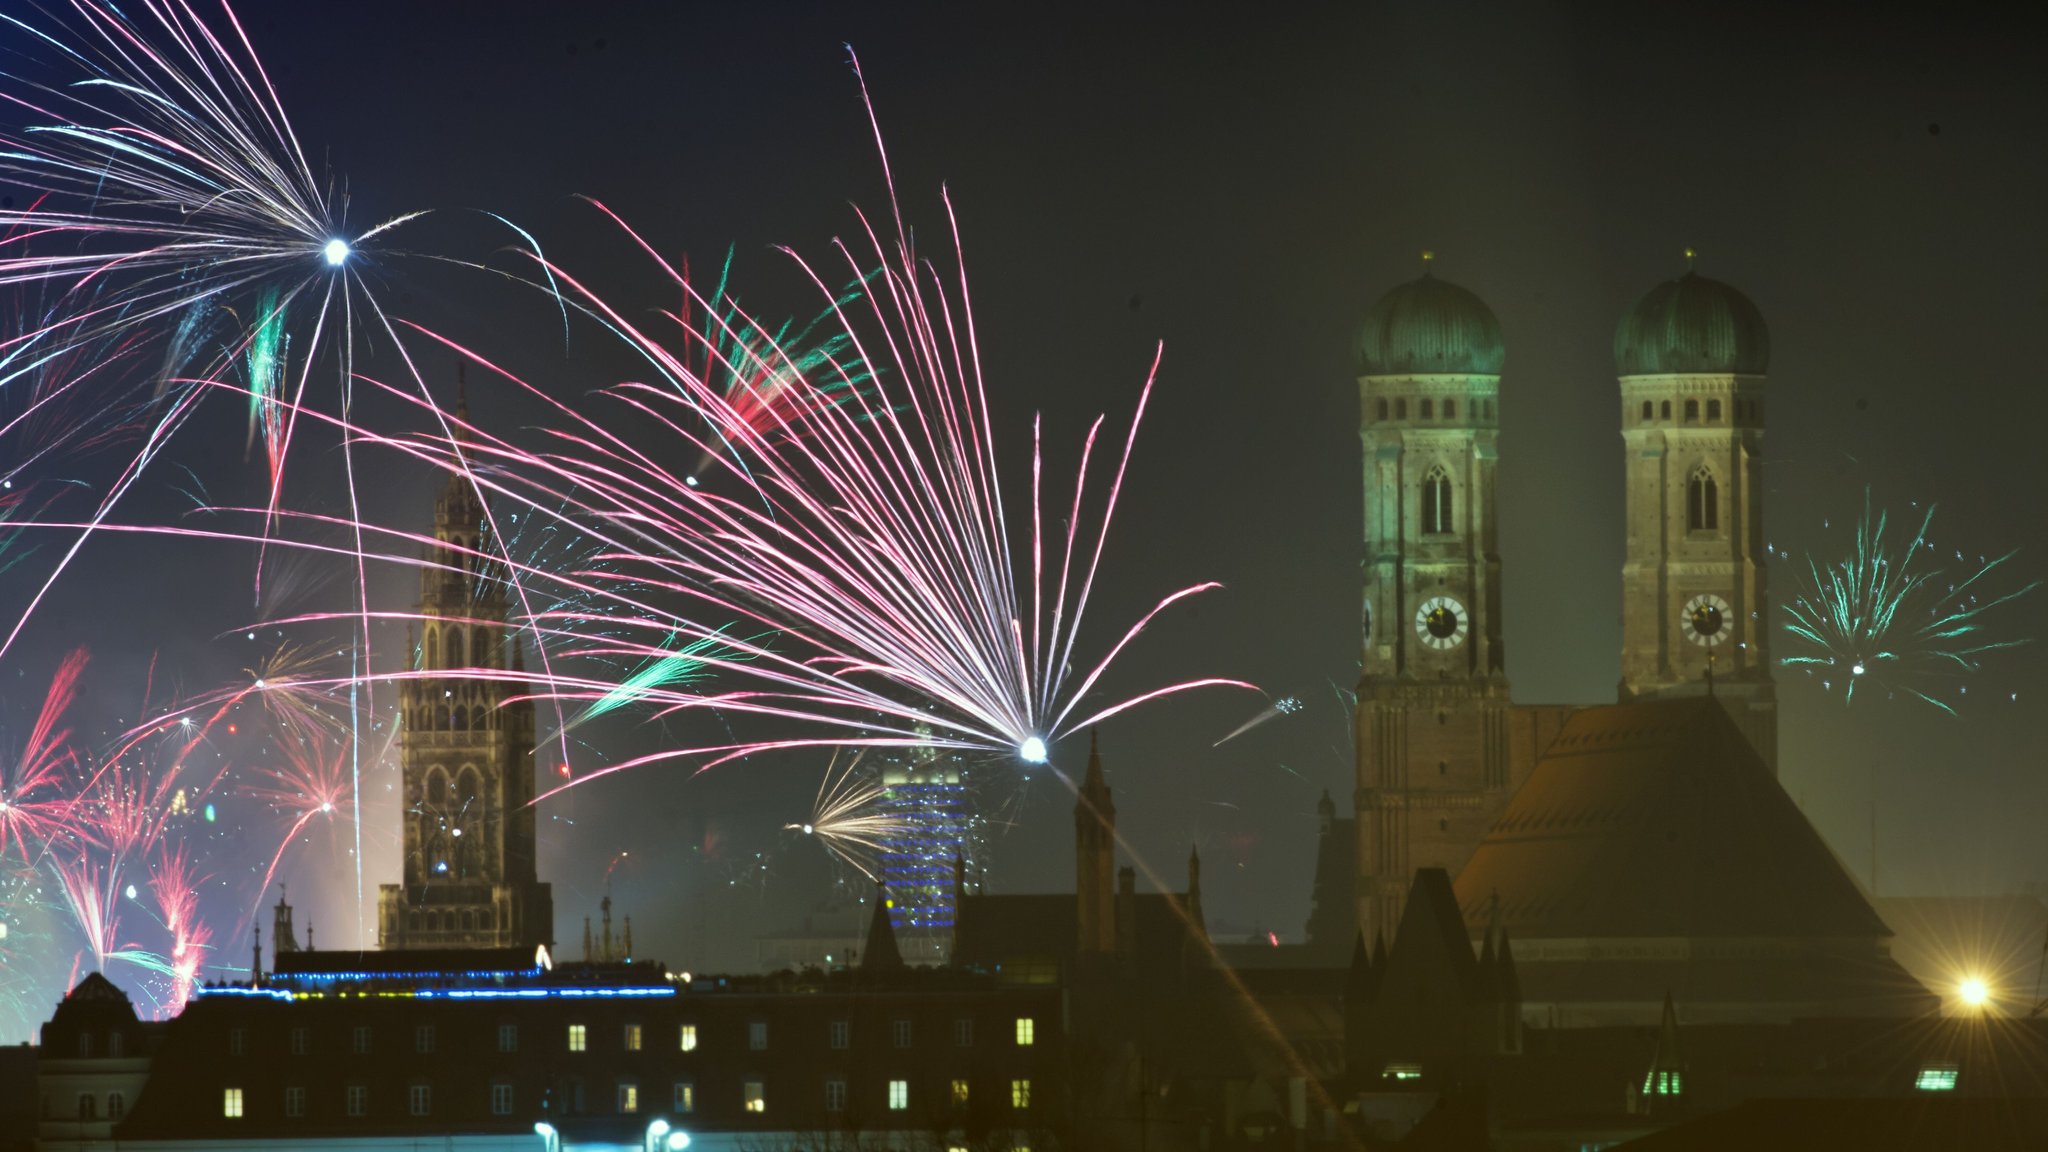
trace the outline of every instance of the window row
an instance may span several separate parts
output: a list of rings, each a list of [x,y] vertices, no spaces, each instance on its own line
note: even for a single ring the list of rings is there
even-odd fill
[[[1641,404],[1640,419],[1646,422],[1658,419],[1667,421],[1673,419],[1673,401],[1665,400],[1659,403],[1644,399]],[[1732,401],[1735,420],[1742,421],[1760,418],[1760,405],[1757,401],[1737,398]],[[1701,402],[1695,398],[1683,401],[1682,411],[1684,423],[1695,423],[1701,421]],[[1705,403],[1705,421],[1710,423],[1722,420],[1723,405],[1720,399],[1707,399]]]
[[[105,1058],[116,1059],[125,1057],[125,1035],[119,1031],[109,1031],[105,1038]],[[76,1038],[76,1057],[83,1059],[95,1058],[95,1035],[90,1032],[80,1032]]]
[[[638,1081],[624,1080],[615,1085],[616,1114],[635,1115],[642,1111],[643,1102]],[[697,1102],[694,1081],[676,1081],[671,1088],[668,1110],[677,1115],[694,1114]],[[406,1089],[407,1114],[418,1118],[433,1115],[433,1086],[415,1083]],[[346,1085],[342,1095],[345,1116],[361,1119],[369,1114],[370,1094],[367,1085]],[[489,1087],[490,1115],[512,1116],[515,1104],[514,1085],[496,1082]],[[846,1111],[850,1100],[848,1081],[835,1077],[824,1082],[824,1105],[828,1112]],[[748,1113],[766,1113],[765,1080],[751,1079],[742,1083],[741,1106]],[[1010,1109],[1022,1111],[1032,1108],[1032,1081],[1026,1077],[1007,1080],[1007,1096]],[[306,1117],[308,1088],[290,1085],[283,1090],[283,1116],[296,1119]],[[910,1081],[894,1078],[886,1083],[886,1107],[895,1112],[911,1107]],[[239,1086],[223,1088],[221,1116],[236,1120],[246,1116],[245,1090]],[[965,1108],[972,1102],[970,1080],[953,1079],[948,1082],[947,1101],[953,1108]],[[586,1107],[581,1081],[572,1082],[564,1105],[571,1114],[583,1112]],[[79,1096],[79,1120],[90,1121],[97,1118],[95,1097]],[[111,1093],[107,1105],[107,1119],[118,1120],[125,1114],[122,1095]]]
[[[1458,404],[1456,398],[1445,398],[1439,403],[1431,399],[1418,400],[1418,418],[1422,420],[1432,420],[1440,418],[1446,422],[1458,419]],[[1376,414],[1378,420],[1408,420],[1408,400],[1404,398],[1387,399],[1383,398],[1377,401]],[[1476,419],[1489,420],[1493,418],[1493,406],[1490,400],[1473,400],[1467,409]]]
[[[592,1036],[589,1025],[577,1023],[566,1025],[566,1047],[569,1052],[591,1051]],[[640,1022],[621,1025],[620,1049],[633,1052],[645,1050],[647,1034]],[[421,1024],[413,1027],[413,1052],[430,1055],[436,1051],[437,1025]],[[502,1023],[496,1026],[496,1045],[498,1051],[508,1053],[520,1051],[520,1030],[518,1024]],[[827,1041],[831,1049],[846,1050],[851,1044],[851,1021],[833,1020],[828,1023]],[[1023,1016],[1013,1020],[1012,1036],[1015,1046],[1027,1047],[1035,1045],[1035,1017]],[[358,1024],[349,1030],[352,1054],[370,1055],[373,1047],[373,1028]],[[289,1029],[289,1052],[296,1056],[310,1055],[312,1048],[311,1028],[300,1026]],[[748,1050],[765,1052],[769,1045],[769,1023],[754,1020],[747,1025]],[[899,1018],[891,1022],[890,1033],[893,1047],[910,1048],[914,1043],[913,1021]],[[974,1018],[960,1017],[953,1021],[952,1036],[955,1047],[974,1046]],[[684,1052],[696,1051],[699,1043],[699,1025],[687,1022],[677,1026],[677,1049]],[[230,1056],[246,1055],[248,1040],[246,1028],[231,1028],[226,1039]]]
[[[77,1096],[76,1107],[76,1119],[81,1122],[96,1122],[102,1119],[100,1099],[91,1093],[82,1093]],[[108,1121],[119,1121],[125,1117],[125,1098],[122,1092],[107,1092],[104,1107],[104,1119]],[[42,1118],[48,1120],[56,1119],[53,1102],[46,1094],[41,1101]]]

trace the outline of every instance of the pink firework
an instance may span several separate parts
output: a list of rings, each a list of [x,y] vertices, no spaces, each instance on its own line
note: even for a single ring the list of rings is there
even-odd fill
[[[171,943],[168,965],[171,984],[166,1000],[167,1016],[177,1016],[189,998],[212,935],[198,916],[198,887],[201,881],[190,864],[183,845],[162,849],[149,883]]]
[[[65,828],[71,814],[73,801],[69,791],[78,762],[70,743],[71,731],[62,726],[63,717],[75,699],[79,681],[88,662],[88,654],[82,647],[67,655],[53,678],[27,739],[18,754],[0,764],[0,856],[11,846],[25,857],[32,853],[31,845],[43,845]]]
[[[268,891],[284,854],[295,839],[315,820],[332,820],[351,809],[354,794],[352,784],[352,746],[347,736],[324,724],[307,727],[280,725],[276,745],[283,766],[256,769],[268,783],[244,789],[245,794],[270,806],[274,811],[292,818],[258,887],[258,901]]]

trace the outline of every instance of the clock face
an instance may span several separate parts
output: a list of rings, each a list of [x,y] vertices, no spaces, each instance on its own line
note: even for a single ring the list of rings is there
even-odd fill
[[[1468,619],[1464,606],[1449,596],[1436,596],[1425,601],[1416,614],[1415,627],[1419,638],[1429,647],[1441,650],[1451,649],[1463,642],[1468,630]]]
[[[1732,634],[1734,625],[1729,605],[1724,599],[1710,592],[1695,596],[1686,603],[1682,612],[1681,627],[1687,638],[1694,644],[1709,647],[1719,644]]]

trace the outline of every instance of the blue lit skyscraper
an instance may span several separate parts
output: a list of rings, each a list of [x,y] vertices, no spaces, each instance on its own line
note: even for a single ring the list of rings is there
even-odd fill
[[[967,774],[958,757],[927,746],[905,751],[879,765],[880,779],[886,791],[877,808],[900,823],[901,833],[886,838],[879,858],[881,877],[892,901],[891,922],[905,959],[912,963],[944,963],[948,956],[955,911],[955,858],[961,859],[969,876],[978,875],[982,846],[982,822],[975,808]]]

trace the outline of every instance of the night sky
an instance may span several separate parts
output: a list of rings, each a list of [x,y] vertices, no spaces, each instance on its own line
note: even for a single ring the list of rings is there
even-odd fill
[[[770,316],[815,303],[776,244],[817,256],[886,195],[843,43],[860,51],[907,213],[929,254],[943,256],[942,183],[959,207],[985,366],[1008,461],[1024,459],[1033,412],[1069,448],[1098,411],[1127,420],[1157,340],[1166,354],[1096,602],[1094,640],[1105,645],[1159,595],[1206,577],[1227,587],[1161,619],[1123,663],[1127,689],[1190,675],[1241,675],[1308,707],[1212,748],[1263,702],[1224,691],[1160,703],[1106,724],[1100,736],[1122,832],[1176,887],[1189,842],[1200,846],[1211,930],[1298,937],[1308,912],[1317,796],[1351,807],[1350,717],[1338,694],[1356,684],[1361,510],[1354,334],[1374,299],[1420,272],[1419,252],[1494,308],[1505,332],[1500,500],[1508,673],[1520,702],[1611,703],[1618,677],[1622,459],[1610,341],[1619,316],[1697,247],[1700,273],[1738,286],[1772,329],[1765,534],[1774,548],[1834,556],[1865,495],[1902,516],[1938,502],[1933,540],[1973,556],[2021,550],[2001,588],[2035,579],[2048,561],[2042,330],[2048,330],[2048,79],[2032,34],[1946,16],[1789,15],[1716,6],[1626,17],[1530,5],[1372,4],[1218,19],[1167,6],[1116,12],[568,4],[518,16],[499,3],[252,4],[242,14],[310,153],[347,184],[357,225],[417,207],[502,212],[633,307],[672,303],[578,193],[605,200],[665,251],[713,260],[735,244],[741,302]],[[1858,877],[1868,872],[1874,766],[1882,891],[1967,894],[2045,881],[2042,648],[1996,656],[1949,717],[1918,701],[1842,698],[1781,669],[1781,780]],[[619,851],[613,890],[644,954],[699,968],[751,966],[753,930],[790,926],[827,886],[822,857],[775,830],[802,815],[824,763],[816,756],[614,776],[543,808],[541,869],[555,885],[558,938],[575,942]],[[85,643],[95,658],[85,729],[132,721],[146,673],[193,692],[223,681],[252,658],[247,549],[96,543],[1,667],[0,728],[25,725],[62,652]],[[565,350],[544,306],[481,277],[394,258],[374,271],[388,305],[578,395],[627,371],[587,343]],[[1058,891],[1072,885],[1070,797],[1043,773],[988,786],[1009,827],[992,843],[991,891]],[[225,408],[193,428],[143,506],[175,511],[195,481],[217,498],[257,493],[261,462],[244,462],[242,414]],[[345,856],[317,834],[283,872],[328,947],[354,937]],[[407,229],[400,247],[492,261],[507,235],[453,210]],[[438,479],[386,469],[364,485],[370,516],[424,528]],[[396,880],[396,807],[380,783],[368,795],[369,884]],[[2014,636],[2048,635],[2048,595],[2035,594],[1997,619]],[[525,411],[473,384],[478,421],[516,423]],[[237,872],[222,885],[222,921],[244,914],[254,882]],[[626,727],[591,765],[654,745],[661,733]],[[415,578],[394,570],[375,586],[388,608],[409,606]],[[294,497],[309,506],[340,499],[314,465]],[[1781,561],[1769,579],[1781,602],[1796,573]],[[1086,742],[1069,740],[1055,761],[1078,769]],[[0,600],[22,596],[20,570],[0,577]],[[426,362],[452,392],[454,360]],[[337,579],[307,600],[347,596]],[[365,364],[396,370],[381,344]]]

